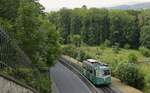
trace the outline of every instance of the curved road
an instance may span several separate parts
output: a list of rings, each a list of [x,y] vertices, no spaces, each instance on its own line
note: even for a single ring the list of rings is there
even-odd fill
[[[92,93],[89,89],[79,77],[63,65],[61,63],[57,63],[54,67],[51,68],[50,73],[52,78],[53,84],[53,92],[56,93]]]

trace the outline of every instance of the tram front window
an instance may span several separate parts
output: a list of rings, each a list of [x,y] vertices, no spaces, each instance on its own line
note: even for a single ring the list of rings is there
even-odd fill
[[[103,71],[104,73],[103,74],[104,76],[112,74],[110,72],[110,70],[105,70]]]

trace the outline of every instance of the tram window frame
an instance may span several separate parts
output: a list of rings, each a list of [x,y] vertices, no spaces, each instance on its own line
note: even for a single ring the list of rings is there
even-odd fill
[[[96,75],[96,70],[94,68],[94,73],[93,73],[95,77]]]
[[[89,72],[92,73],[94,72],[90,69]]]

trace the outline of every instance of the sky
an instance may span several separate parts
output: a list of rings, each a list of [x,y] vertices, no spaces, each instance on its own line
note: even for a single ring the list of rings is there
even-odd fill
[[[84,5],[85,5],[89,8],[94,7],[100,8],[105,7],[109,7],[121,5],[130,5],[138,3],[149,2],[150,2],[150,0],[39,0],[40,3],[45,7],[45,11],[47,12],[52,11],[56,11],[62,8],[62,7],[71,8],[71,9],[75,8],[79,8],[83,6]]]

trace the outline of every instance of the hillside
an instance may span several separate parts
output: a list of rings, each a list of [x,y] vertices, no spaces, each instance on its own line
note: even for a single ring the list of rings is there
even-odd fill
[[[123,10],[132,9],[136,10],[143,9],[149,9],[150,7],[150,2],[145,2],[147,3],[142,3],[131,5],[122,5],[109,8],[112,9],[119,9]]]

